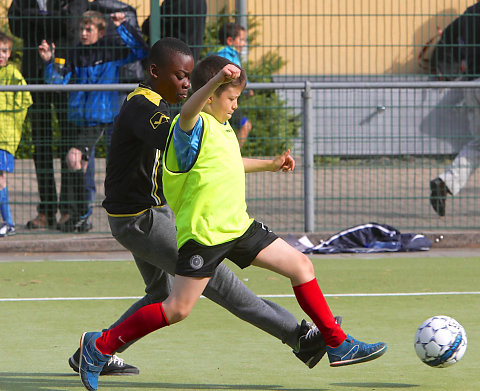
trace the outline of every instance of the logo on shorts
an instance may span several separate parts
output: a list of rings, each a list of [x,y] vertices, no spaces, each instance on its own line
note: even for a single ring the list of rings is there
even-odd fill
[[[193,269],[197,270],[201,268],[204,264],[204,260],[203,259],[200,255],[195,255],[190,258],[190,265]]]
[[[268,232],[272,232],[268,227],[261,222],[260,221],[261,227],[262,229]]]

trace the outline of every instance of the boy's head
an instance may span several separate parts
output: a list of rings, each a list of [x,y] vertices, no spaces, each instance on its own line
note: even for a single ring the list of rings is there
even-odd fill
[[[89,10],[89,11],[84,12],[80,21],[80,27],[79,31],[80,37],[80,42],[84,45],[88,46],[94,44],[105,35],[107,24],[107,22],[103,14],[97,11],[93,11]]]
[[[11,55],[13,44],[13,39],[5,33],[4,32],[0,32],[0,67],[2,67],[6,66]]]
[[[220,28],[218,32],[218,39],[221,44],[234,47],[240,53],[246,44],[246,32],[245,28],[240,25],[236,23],[224,23]]]
[[[151,47],[147,61],[147,79],[154,91],[161,95],[163,99],[172,104],[176,104],[186,99],[190,85],[190,77],[194,67],[194,62],[193,55],[187,44],[178,39],[168,37],[158,41]]]
[[[247,77],[244,70],[225,58],[220,56],[213,55],[207,57],[198,63],[192,73],[191,79],[193,92],[195,92],[204,86],[211,79],[221,71],[225,66],[229,64],[240,69],[240,76],[236,79],[231,80],[231,81],[220,85],[215,91],[213,95],[209,100],[208,104],[209,108],[206,111],[213,115],[218,121],[222,123],[231,118],[232,114],[237,108],[237,101],[247,83]]]
[[[211,55],[200,61],[194,69],[191,76],[192,90],[195,92],[202,87],[228,64],[232,64],[238,67],[237,65],[223,57],[215,55]],[[239,86],[243,89],[245,88],[247,81],[247,76],[244,70],[240,67],[241,71],[240,77],[228,83],[223,84],[216,89],[215,93],[218,97],[226,88]]]

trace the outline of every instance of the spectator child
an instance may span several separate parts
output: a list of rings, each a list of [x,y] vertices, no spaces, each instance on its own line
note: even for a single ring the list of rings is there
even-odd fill
[[[88,0],[50,1],[20,0],[12,0],[8,12],[8,20],[11,33],[22,39],[22,65],[21,72],[28,84],[37,84],[44,83],[44,64],[38,54],[38,46],[42,40],[53,42],[57,45],[56,58],[65,58],[66,50],[75,44],[78,34],[78,18],[87,10]],[[31,91],[33,103],[30,107],[28,115],[31,127],[33,150],[33,159],[35,166],[39,200],[37,207],[37,215],[26,223],[26,229],[34,229],[53,228],[57,226],[56,214],[58,208],[62,212],[63,205],[67,204],[62,198],[57,196],[57,189],[55,176],[53,143],[54,139],[52,125],[54,112],[60,129],[60,139],[64,140],[63,133],[66,129],[66,105],[68,93],[60,92]],[[66,177],[70,175],[66,168],[66,163],[61,161],[62,170],[61,187],[66,183]],[[64,149],[61,144],[60,150]]]
[[[7,185],[7,172],[10,173],[14,171],[14,156],[21,138],[23,126],[27,113],[28,109],[32,104],[32,98],[29,91],[5,91],[0,93],[0,210],[3,222],[0,226],[0,237],[16,234],[15,226],[10,209]],[[0,31],[0,82],[4,85],[25,85],[26,83],[20,71],[12,64],[8,62],[11,55],[13,43],[12,38]]]
[[[246,44],[246,31],[244,27],[236,23],[229,22],[224,24],[219,28],[218,35],[218,40],[222,46],[217,49],[215,54],[227,58],[228,60],[241,67],[241,53]]]
[[[222,46],[217,49],[216,52],[210,54],[215,54],[225,58],[237,65],[241,68],[241,53],[246,44],[246,29],[238,23],[224,23],[219,29],[218,34],[218,39]],[[242,147],[247,138],[249,133],[252,129],[252,125],[249,119],[242,114],[241,110],[236,110],[230,122],[235,130],[239,141],[240,147]]]
[[[113,84],[119,82],[119,70],[123,65],[146,57],[148,48],[140,34],[126,22],[124,13],[115,13],[110,16],[126,47],[119,47],[104,38],[107,23],[103,14],[96,11],[86,11],[80,21],[80,43],[68,53],[64,67],[61,69],[54,67],[55,43],[50,44],[43,40],[39,47],[39,54],[46,63],[45,76],[46,83],[65,84],[72,82],[78,84]],[[85,187],[85,171],[88,165],[88,157],[107,127],[111,126],[119,108],[118,91],[75,91],[68,94],[68,119],[70,133],[67,142],[66,164],[72,173],[70,185],[65,187],[70,193],[68,198],[71,202],[71,214],[63,218],[59,226],[60,230],[66,232],[85,232],[93,228],[89,221],[88,194]]]

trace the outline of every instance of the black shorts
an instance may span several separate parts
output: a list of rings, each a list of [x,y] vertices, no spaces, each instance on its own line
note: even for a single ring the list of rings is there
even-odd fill
[[[258,254],[262,250],[279,237],[263,224],[254,220],[246,232],[240,237],[228,242],[213,246],[209,246],[203,245],[193,240],[187,241],[179,250],[179,256],[174,274],[191,277],[211,277],[217,267],[225,258],[229,259],[242,269],[248,267]]]

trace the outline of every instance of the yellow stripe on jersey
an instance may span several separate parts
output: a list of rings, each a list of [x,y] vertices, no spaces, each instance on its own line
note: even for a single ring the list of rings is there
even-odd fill
[[[156,201],[159,206],[162,202],[161,198],[158,195],[158,184],[157,180],[159,175],[161,175],[161,151],[157,150],[155,158],[155,163],[153,167],[152,176],[151,181],[152,179],[152,191],[151,195]],[[159,172],[160,169],[160,174]]]
[[[106,212],[108,216],[115,217],[131,217],[138,216],[144,213],[150,209],[145,209],[141,211],[136,213],[128,214],[114,214]],[[156,206],[152,206],[152,208],[161,208],[165,206],[166,205],[160,205]]]
[[[137,95],[142,95],[147,99],[157,106],[159,105],[162,98],[159,94],[150,89],[145,87],[139,86],[127,96],[127,101],[131,99],[133,97]]]

